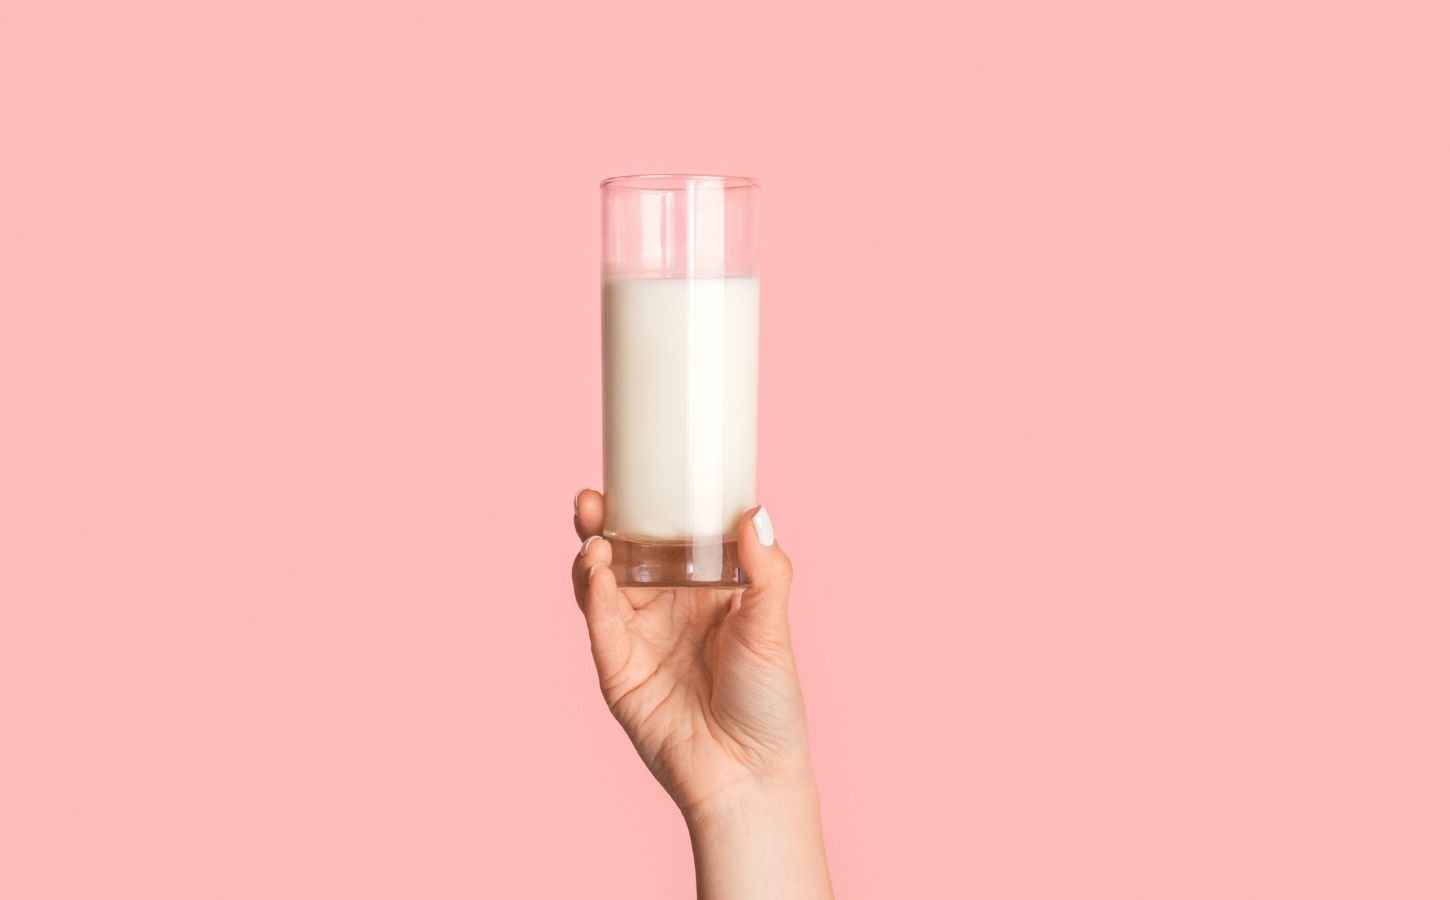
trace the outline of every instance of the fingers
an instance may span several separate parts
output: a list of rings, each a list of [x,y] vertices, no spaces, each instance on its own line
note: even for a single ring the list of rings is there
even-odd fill
[[[612,560],[612,549],[608,541],[596,534],[585,539],[573,562],[571,575],[574,587],[576,599],[581,609],[584,609],[591,569],[597,566],[607,567]]]
[[[595,534],[586,539],[573,565],[573,580],[577,600],[585,616],[596,665],[602,680],[613,677],[629,663],[629,657],[626,623],[633,611],[617,585],[609,566],[612,556],[609,542]]]
[[[747,615],[764,616],[773,622],[784,623],[786,606],[792,579],[792,568],[790,560],[775,540],[773,524],[765,507],[761,506],[746,517],[739,527],[738,542],[741,566],[750,584],[742,598],[741,608]]]
[[[604,514],[604,499],[602,493],[586,488],[579,490],[574,499],[574,525],[577,533],[581,540],[602,533]]]

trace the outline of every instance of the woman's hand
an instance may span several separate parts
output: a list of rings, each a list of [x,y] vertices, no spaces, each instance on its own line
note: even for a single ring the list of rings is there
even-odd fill
[[[809,759],[803,703],[791,647],[787,611],[792,565],[775,541],[769,518],[763,507],[740,524],[739,557],[750,584],[743,588],[619,588],[609,568],[611,548],[602,536],[603,496],[587,489],[576,498],[575,528],[584,543],[573,567],[574,592],[585,617],[604,699],[648,767],[681,809],[692,834],[701,897],[830,896],[830,888],[820,836],[818,806]]]

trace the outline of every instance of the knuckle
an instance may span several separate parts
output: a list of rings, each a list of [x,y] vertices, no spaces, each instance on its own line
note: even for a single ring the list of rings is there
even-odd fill
[[[789,583],[793,577],[793,565],[789,558],[782,554],[775,567],[777,577],[784,583]]]

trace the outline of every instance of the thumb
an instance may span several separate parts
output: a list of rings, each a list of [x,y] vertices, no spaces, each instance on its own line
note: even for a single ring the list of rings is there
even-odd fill
[[[765,507],[761,505],[741,522],[738,537],[740,563],[749,584],[742,597],[741,611],[751,617],[761,616],[784,623],[787,603],[792,577],[792,564],[775,539],[773,524]]]

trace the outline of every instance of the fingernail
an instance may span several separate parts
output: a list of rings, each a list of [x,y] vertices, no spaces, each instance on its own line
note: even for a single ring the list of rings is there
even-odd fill
[[[762,546],[768,547],[773,546],[775,539],[772,523],[765,507],[762,505],[752,518],[752,522],[757,533],[758,538]]]
[[[582,494],[588,488],[581,488],[575,493],[573,500],[573,506],[575,515],[579,515],[579,499]]]
[[[592,583],[592,580],[596,571],[603,566],[603,563],[595,563],[589,569],[586,578],[586,583]]]
[[[587,554],[589,548],[593,542],[600,539],[600,535],[593,535],[584,541],[579,552],[581,558]]]

